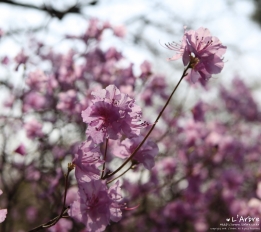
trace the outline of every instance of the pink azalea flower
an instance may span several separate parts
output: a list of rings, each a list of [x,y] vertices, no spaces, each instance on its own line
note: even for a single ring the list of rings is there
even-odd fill
[[[9,58],[6,56],[4,56],[1,60],[1,64],[6,65],[8,65],[10,62]]]
[[[8,108],[12,108],[15,101],[16,100],[14,95],[9,95],[8,97],[4,102],[4,106]]]
[[[165,158],[164,158],[158,162],[157,163],[156,168],[157,166],[157,171],[164,174],[165,175],[171,175],[173,176],[176,170],[177,166],[176,162],[174,157],[167,157]]]
[[[140,135],[140,129],[145,127],[149,124],[145,122],[141,122],[141,111],[140,107],[135,104],[133,99],[127,95],[120,92],[120,90],[115,85],[110,85],[105,89],[91,93],[94,97],[93,104],[90,105],[86,110],[82,111],[82,115],[83,121],[89,124],[86,133],[92,138],[95,143],[101,143],[107,138],[115,140],[118,138],[118,133],[123,134],[127,136]]]
[[[31,110],[37,110],[35,111],[42,110],[46,107],[47,101],[47,99],[41,94],[37,92],[33,91],[30,91],[32,92],[27,93],[24,98],[23,107],[23,112],[27,112]]]
[[[168,48],[177,52],[170,60],[176,60],[182,57],[184,66],[190,64],[191,70],[188,74],[188,78],[194,83],[199,80],[202,83],[210,78],[212,74],[216,74],[220,73],[223,68],[224,64],[222,57],[226,51],[226,46],[222,45],[221,41],[216,37],[212,36],[207,28],[200,27],[199,29],[195,31],[193,30],[185,31],[181,44],[173,43],[166,44],[167,48]]]
[[[70,112],[70,113],[75,110],[75,106],[77,105],[77,94],[75,90],[71,89],[66,92],[59,93],[59,101],[56,107],[58,109],[66,112]]]
[[[0,31],[0,38],[5,34],[3,30],[1,28]]]
[[[26,83],[30,88],[35,90],[38,91],[44,91],[46,88],[47,83],[48,79],[47,77],[42,70],[37,70],[33,72],[31,72],[28,74],[28,78],[26,79]]]
[[[126,28],[122,25],[118,26],[116,26],[112,28],[115,35],[119,37],[123,37],[122,38],[125,36],[126,32]]]
[[[98,180],[100,177],[100,171],[98,168],[103,162],[100,158],[101,154],[100,151],[99,146],[94,146],[92,141],[89,140],[84,143],[79,147],[78,151],[75,155],[73,162],[75,165],[75,175],[78,182],[78,183],[85,182],[89,182],[93,180]]]
[[[152,74],[152,73],[151,69],[152,71],[151,63],[146,60],[140,65],[140,67],[141,73],[140,78],[145,79]]]
[[[13,59],[16,61],[17,65],[15,69],[17,71],[20,65],[22,64],[26,64],[26,61],[27,63],[29,57],[24,53],[24,50],[21,51],[21,52],[17,54],[17,56]]]
[[[32,222],[36,221],[35,220],[38,216],[38,209],[33,206],[29,206],[26,210],[26,212],[25,210],[27,220],[32,223]]]
[[[220,95],[223,101],[225,102],[227,110],[232,113],[248,121],[259,121],[260,119],[260,113],[258,109],[258,106],[252,95],[251,90],[247,87],[245,83],[237,77],[233,79],[232,84],[232,91],[230,88],[229,92],[225,87],[221,86],[220,89]],[[240,96],[245,96],[243,97],[238,97]]]
[[[154,167],[155,163],[154,158],[158,153],[159,152],[157,144],[152,141],[148,140],[147,140],[139,150],[133,158],[133,160],[139,163],[142,163],[146,169],[150,169]],[[120,158],[127,158],[131,155],[141,142],[143,140],[143,136],[137,136],[139,137],[134,137],[130,139],[126,139],[121,142],[120,146],[115,146],[114,149],[114,155]]]
[[[110,206],[110,219],[115,222],[117,222],[122,218],[121,205],[120,203],[122,199],[121,193],[121,189],[119,181],[118,181],[112,186],[111,186],[108,192],[111,199],[113,200],[111,205]]]
[[[33,162],[32,164],[26,167],[25,172],[25,179],[29,181],[37,181],[39,180],[41,176],[41,172],[35,168]]]
[[[74,186],[70,187],[67,191],[66,201],[66,205],[69,205],[73,203],[77,195],[78,191],[78,186]]]
[[[26,149],[23,143],[22,143],[13,151],[23,156],[26,154]]]
[[[61,219],[53,226],[48,229],[48,231],[53,232],[66,232],[70,231],[73,227],[73,226],[72,222],[66,219],[63,218]]]
[[[1,223],[5,220],[7,213],[7,209],[0,209],[0,223]],[[3,193],[1,189],[0,190],[0,195],[2,195],[2,193]]]
[[[24,129],[25,127],[27,137],[33,139],[36,137],[42,137],[44,135],[42,131],[42,124],[35,119],[31,119],[30,121],[24,124]]]
[[[110,219],[114,221],[119,221],[121,218],[120,206],[118,203],[122,197],[119,193],[119,182],[116,182],[116,184],[108,190],[105,181],[98,180],[80,184],[77,199],[72,203],[68,212],[69,215],[79,221],[85,224],[88,232],[99,232],[104,231],[106,227],[109,223]]]

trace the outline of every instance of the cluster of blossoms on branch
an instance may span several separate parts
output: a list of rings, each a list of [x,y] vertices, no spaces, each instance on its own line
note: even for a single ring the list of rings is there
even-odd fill
[[[126,138],[119,144],[118,149],[114,149],[113,155],[122,158],[127,158],[131,155],[130,151],[136,148],[143,138],[140,134],[140,130],[149,124],[141,120],[142,115],[141,110],[135,103],[134,99],[130,98],[127,94],[121,93],[119,89],[114,85],[110,85],[102,90],[96,91],[92,93],[93,99],[88,108],[82,112],[82,117],[84,122],[89,123],[86,132],[87,141],[82,144],[75,156],[73,163],[75,166],[75,173],[79,188],[78,196],[77,200],[72,203],[68,212],[70,216],[85,224],[88,231],[103,231],[111,220],[117,223],[121,218],[122,214],[120,210],[126,207],[121,203],[122,197],[120,190],[119,181],[113,186],[108,189],[106,182],[103,178],[106,172],[105,168],[106,158],[109,142],[109,140],[116,140],[120,142],[124,136]],[[151,141],[141,148],[140,152],[133,158],[136,164],[143,163],[146,168],[151,169],[154,165],[154,157],[158,152],[158,148],[156,144]],[[100,144],[106,142],[105,154],[103,156],[100,150]],[[99,169],[102,163],[104,165],[102,170]],[[125,153],[120,147],[124,147]]]
[[[233,79],[233,88],[219,87],[220,100],[215,106],[199,99],[189,112],[183,109],[183,105],[170,103],[170,99],[184,78],[191,83],[198,82],[204,86],[211,75],[220,73],[224,66],[223,57],[226,47],[205,28],[185,31],[181,44],[171,43],[165,46],[177,52],[170,60],[182,58],[185,68],[180,80],[170,95],[168,85],[164,76],[153,72],[151,64],[146,60],[141,64],[139,73],[135,73],[134,66],[114,47],[101,49],[104,31],[109,30],[121,38],[124,33],[123,27],[115,27],[92,18],[85,33],[81,35],[67,35],[66,40],[87,47],[79,50],[76,46],[65,53],[59,53],[36,39],[30,41],[30,49],[25,48],[14,58],[0,57],[2,63],[11,74],[17,70],[25,86],[15,86],[13,80],[8,78],[1,80],[1,84],[5,89],[8,96],[3,103],[4,109],[0,115],[1,137],[0,187],[4,192],[0,200],[0,211],[1,231],[34,231],[45,228],[52,232],[134,231],[139,224],[139,231],[194,231],[203,232],[217,226],[227,218],[238,214],[246,216],[257,217],[260,212],[260,194],[261,172],[258,161],[261,148],[260,140],[261,136],[256,128],[260,119],[260,112],[249,88],[238,78]],[[146,109],[150,110],[149,117],[141,116]],[[68,172],[64,174],[64,167],[69,161]],[[75,173],[75,178],[69,174],[73,169]]]
[[[25,183],[30,186],[40,183],[35,189],[34,197],[43,201],[57,202],[57,197],[64,192],[56,190],[62,187],[63,171],[60,164],[68,161],[68,156],[72,160],[79,192],[79,197],[65,203],[72,206],[56,220],[50,222],[47,227],[53,232],[63,227],[68,229],[72,228],[72,222],[62,218],[69,215],[75,218],[74,224],[81,221],[76,228],[82,228],[83,223],[91,231],[104,230],[110,221],[119,221],[121,217],[121,209],[128,209],[122,201],[119,182],[109,187],[102,175],[107,171],[100,166],[113,161],[108,148],[107,160],[104,158],[102,143],[108,139],[114,148],[118,146],[113,155],[124,160],[127,155],[123,156],[120,150],[123,146],[131,150],[131,141],[129,147],[120,144],[123,140],[141,138],[140,130],[146,127],[150,124],[142,120],[141,109],[132,97],[135,89],[140,87],[135,82],[140,78],[145,84],[148,79],[157,80],[160,76],[152,73],[150,65],[146,60],[141,66],[140,77],[133,73],[133,64],[129,63],[115,47],[111,47],[104,51],[99,46],[104,30],[112,30],[116,36],[123,36],[124,28],[111,26],[108,22],[101,22],[96,19],[91,19],[85,33],[79,36],[71,35],[65,37],[70,41],[74,41],[89,48],[84,52],[71,49],[65,54],[57,52],[36,39],[30,40],[29,49],[23,49],[16,57],[12,58],[6,56],[1,58],[2,63],[6,68],[6,72],[13,73],[13,69],[19,72],[25,85],[21,88],[14,85],[14,81],[6,78],[1,84],[6,87],[8,96],[3,102],[4,110],[1,116],[1,124],[9,132],[3,133],[4,141],[1,166],[3,171],[8,166],[20,174],[12,177],[17,188],[9,187],[5,180],[7,176],[1,176],[6,195],[15,194],[19,191],[19,186]],[[144,162],[146,167],[153,168],[151,157],[156,155],[158,151],[156,144],[151,141],[143,145],[142,150],[132,162],[136,164]],[[34,222],[41,209],[29,204],[27,217],[23,221],[29,220],[29,224]],[[10,215],[2,226],[3,230],[19,229],[9,223],[13,220],[10,212],[11,201],[6,204]],[[13,132],[16,143],[12,143],[8,140],[9,134]],[[68,183],[73,183],[74,178],[68,177]],[[162,91],[166,85],[164,80],[161,84]],[[7,159],[11,151],[14,155],[11,159]],[[52,211],[57,211],[61,206],[57,205]],[[102,221],[97,215],[102,212]],[[41,61],[36,68],[35,61]],[[84,133],[85,127],[88,123],[86,134]],[[86,137],[86,142],[79,143]],[[20,134],[14,131],[22,130]],[[11,149],[5,150],[9,145]],[[86,207],[83,209],[83,201]],[[21,140],[25,134],[26,138]],[[146,89],[155,88],[152,86]],[[101,196],[105,198],[100,200]]]

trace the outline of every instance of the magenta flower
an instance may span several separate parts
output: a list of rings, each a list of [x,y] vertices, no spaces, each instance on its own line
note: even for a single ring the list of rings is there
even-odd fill
[[[26,84],[31,88],[29,89],[34,89],[36,91],[41,91],[39,92],[45,91],[48,80],[47,76],[46,76],[42,70],[35,70],[37,71],[31,72],[28,74],[28,78],[26,80]]]
[[[5,220],[7,213],[7,209],[0,209],[0,223],[1,223]],[[3,193],[1,189],[0,190],[0,195],[2,195],[2,193]]]
[[[29,206],[26,210],[25,212],[26,216],[26,218],[29,222],[33,223],[38,216],[39,216],[38,211],[38,209],[37,208],[33,206]]]
[[[17,71],[20,65],[22,64],[26,64],[26,61],[27,63],[29,57],[24,53],[24,50],[21,51],[21,52],[17,54],[17,56],[13,59],[16,61],[17,65],[15,69]]]
[[[182,57],[184,66],[190,64],[191,71],[188,74],[188,78],[194,83],[198,80],[202,83],[210,78],[212,74],[216,74],[220,73],[223,68],[224,64],[222,57],[226,51],[226,46],[222,45],[221,41],[216,37],[212,36],[207,28],[200,27],[199,29],[195,31],[193,30],[185,31],[181,45],[174,42],[166,44],[167,48],[168,48],[177,52],[170,60],[176,60]]]
[[[232,84],[232,89],[228,91],[225,87],[221,86],[220,89],[220,93],[221,99],[225,102],[227,110],[231,113],[235,114],[237,117],[241,117],[247,121],[259,121],[260,119],[260,113],[258,107],[258,106],[252,95],[251,90],[247,87],[245,83],[237,77],[233,79]],[[238,97],[240,96],[245,96],[243,97]]]
[[[100,158],[101,154],[100,151],[99,146],[94,146],[92,141],[89,140],[82,144],[79,148],[77,154],[75,154],[75,157],[73,161],[73,164],[75,164],[75,175],[78,182],[79,183],[85,182],[89,182],[92,180],[96,180],[100,178],[100,171],[98,168],[103,162]]]
[[[5,34],[3,30],[0,28],[0,38]]]
[[[27,151],[26,152],[26,148],[22,142],[14,151],[15,152],[23,156],[25,155]]]
[[[114,26],[113,29],[112,27],[114,34],[115,35],[119,37],[123,37],[122,38],[125,36],[126,32],[126,28],[122,25],[118,26]]]
[[[75,90],[71,89],[66,92],[63,92],[59,93],[59,101],[56,107],[58,109],[64,111],[70,112],[74,111],[75,107],[75,106],[77,103],[77,94]]]
[[[92,138],[95,143],[99,143],[103,142],[105,138],[116,140],[118,138],[118,134],[122,134],[129,137],[135,135],[140,135],[140,129],[145,127],[149,124],[145,122],[141,122],[141,111],[140,107],[135,104],[133,99],[128,96],[128,95],[121,93],[117,87],[112,84],[105,89],[98,91],[92,93],[94,99],[92,103],[86,110],[82,111],[82,117],[84,122],[88,123],[88,127],[86,132],[88,136]]]
[[[66,232],[70,231],[73,227],[73,226],[72,222],[66,219],[63,218],[61,219],[53,226],[49,228],[48,229],[49,232]]]
[[[151,63],[146,60],[140,65],[141,74],[140,77],[141,79],[145,79],[149,77],[152,73],[152,70]]]
[[[31,110],[31,111],[35,110],[38,111],[42,110],[46,107],[47,103],[47,99],[41,94],[37,92],[33,91],[32,91],[28,93],[24,96],[23,108],[23,112],[27,112]]]
[[[112,200],[112,204],[110,206],[110,219],[115,222],[117,222],[122,218],[122,214],[121,210],[122,204],[120,204],[121,200],[122,200],[121,189],[119,181],[118,181],[112,186],[111,186],[108,192],[110,197]]]
[[[152,141],[148,140],[147,140],[137,152],[136,154],[133,158],[133,160],[139,163],[142,163],[146,169],[150,169],[154,167],[155,164],[154,157],[158,154],[159,150],[157,144]],[[120,146],[115,146],[114,149],[114,155],[120,158],[127,158],[131,155],[141,142],[143,140],[143,136],[137,136],[139,137],[134,137],[130,139],[126,139],[121,142]]]
[[[88,232],[99,232],[104,231],[106,227],[109,223],[110,219],[114,221],[119,221],[121,217],[120,206],[117,202],[121,199],[121,195],[119,193],[119,189],[118,182],[110,189],[108,191],[105,181],[96,180],[98,181],[92,181],[80,184],[77,199],[72,203],[68,212],[69,215],[79,221],[85,224]]]
[[[37,137],[42,137],[44,135],[42,131],[42,124],[35,119],[31,119],[30,121],[24,124],[24,128],[26,131],[26,133],[27,137],[33,139]]]

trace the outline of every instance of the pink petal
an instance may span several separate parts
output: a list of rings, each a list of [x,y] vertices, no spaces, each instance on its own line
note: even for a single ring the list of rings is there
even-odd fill
[[[182,56],[182,54],[180,53],[175,54],[173,57],[172,57],[167,60],[177,60],[181,58]]]
[[[192,69],[190,73],[189,71],[187,78],[189,78],[190,79],[192,83],[196,83],[200,77],[200,74],[196,71]]]
[[[1,223],[5,220],[7,213],[7,209],[1,209],[0,212],[0,223]]]

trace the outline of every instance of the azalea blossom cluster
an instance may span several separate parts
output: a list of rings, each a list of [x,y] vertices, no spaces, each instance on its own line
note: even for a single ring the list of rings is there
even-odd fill
[[[71,49],[65,54],[57,52],[37,39],[30,40],[30,50],[23,49],[13,58],[7,56],[1,57],[2,64],[6,67],[6,73],[20,72],[25,87],[17,88],[11,79],[5,79],[0,83],[7,89],[7,96],[2,103],[1,125],[6,128],[3,132],[3,137],[8,138],[7,132],[13,134],[14,144],[6,138],[2,157],[1,166],[3,170],[8,167],[14,175],[13,179],[15,188],[8,186],[5,180],[10,177],[5,171],[1,178],[5,196],[17,193],[20,185],[37,186],[31,199],[37,199],[57,206],[53,209],[40,209],[28,201],[26,214],[22,216],[12,216],[15,209],[10,210],[11,200],[5,203],[9,215],[2,225],[2,230],[21,230],[11,223],[14,220],[28,221],[27,229],[37,225],[37,215],[50,215],[45,220],[51,217],[50,213],[59,211],[60,205],[56,203],[58,198],[62,199],[64,194],[63,186],[64,171],[60,165],[70,162],[73,164],[76,179],[68,177],[68,185],[74,185],[78,186],[78,192],[70,200],[70,189],[66,190],[66,205],[71,208],[65,212],[66,216],[70,215],[74,220],[59,219],[49,227],[50,231],[70,230],[73,226],[78,231],[84,227],[89,231],[103,231],[111,221],[118,222],[122,216],[121,209],[129,209],[124,203],[120,187],[120,181],[108,185],[109,179],[102,178],[113,160],[113,156],[117,159],[125,160],[130,156],[129,152],[133,149],[133,143],[142,138],[141,129],[145,128],[150,124],[142,119],[141,109],[136,103],[133,97],[135,89],[139,87],[135,81],[141,79],[145,84],[149,78],[153,81],[160,77],[152,73],[150,65],[146,60],[141,66],[141,73],[137,75],[133,73],[133,67],[114,46],[102,51],[99,44],[104,31],[112,30],[116,36],[123,37],[124,27],[113,27],[110,23],[92,19],[83,35],[67,35],[66,40],[76,42],[87,47],[93,46],[84,52]],[[131,161],[132,165],[144,164],[147,169],[151,169],[154,165],[154,158],[158,152],[157,145],[149,139]],[[107,159],[104,150],[104,141],[108,141]],[[35,60],[40,60],[39,65],[35,66]],[[123,155],[122,148],[127,149]],[[162,91],[165,88],[163,79]],[[11,146],[9,150],[4,149]]]
[[[181,44],[171,43],[166,46],[178,53],[170,59],[182,58],[185,68],[180,80],[172,92],[170,87],[176,84],[167,82],[165,75],[154,73],[152,65],[147,61],[141,62],[139,70],[114,47],[102,48],[102,43],[108,31],[120,40],[126,31],[121,27],[116,27],[107,22],[91,19],[84,33],[77,35],[68,35],[63,39],[71,43],[71,49],[61,52],[36,39],[30,40],[29,48],[24,48],[14,57],[0,57],[7,78],[3,78],[0,83],[6,93],[0,114],[1,140],[0,169],[1,167],[0,187],[3,191],[0,200],[0,231],[34,231],[45,228],[50,232],[133,231],[139,226],[139,231],[209,231],[209,227],[216,227],[227,218],[237,215],[256,217],[260,214],[260,172],[259,155],[261,151],[260,138],[260,110],[250,88],[238,77],[233,80],[231,88],[227,86],[216,86],[200,89],[206,93],[213,88],[218,89],[219,95],[215,105],[200,99],[188,111],[187,106],[171,102],[171,97],[185,77],[190,83],[206,85],[210,77],[221,72],[224,66],[223,58],[226,48],[217,37],[212,36],[207,28],[185,31]],[[13,77],[22,79],[23,85],[16,86]]]
[[[135,101],[126,94],[121,93],[119,89],[114,85],[110,85],[104,89],[92,93],[93,99],[88,108],[82,112],[82,117],[84,122],[89,123],[86,132],[87,141],[80,146],[78,151],[75,155],[73,162],[75,166],[75,173],[79,188],[78,199],[70,206],[69,215],[81,222],[85,224],[88,231],[103,231],[110,222],[110,220],[117,222],[121,219],[122,214],[121,209],[125,206],[121,204],[122,196],[120,192],[119,182],[117,180],[116,184],[108,189],[106,185],[106,181],[102,180],[105,172],[106,156],[109,140],[115,140],[119,142],[114,143],[114,150],[113,155],[122,158],[128,158],[131,154],[131,150],[135,149],[143,138],[140,134],[140,129],[144,128],[149,124],[141,121],[141,109],[135,103]],[[146,168],[151,169],[154,165],[154,157],[158,152],[158,146],[153,142],[149,140],[133,158],[136,164],[143,163]],[[102,154],[100,150],[100,144],[106,141],[106,147],[104,155],[102,160]],[[104,164],[103,170],[98,169],[101,164]],[[122,136],[127,137],[120,144]],[[121,150],[123,148],[126,152]]]
[[[210,31],[206,28],[201,27],[197,30],[193,30],[185,31],[181,44],[173,43],[166,44],[166,47],[177,52],[170,60],[176,60],[182,57],[182,59],[184,66],[190,65],[191,70],[188,74],[187,78],[191,80],[192,83],[196,83],[198,80],[203,86],[208,79],[214,74],[220,73],[223,68],[224,64],[222,57],[226,51],[226,48],[217,37],[211,35]]]

